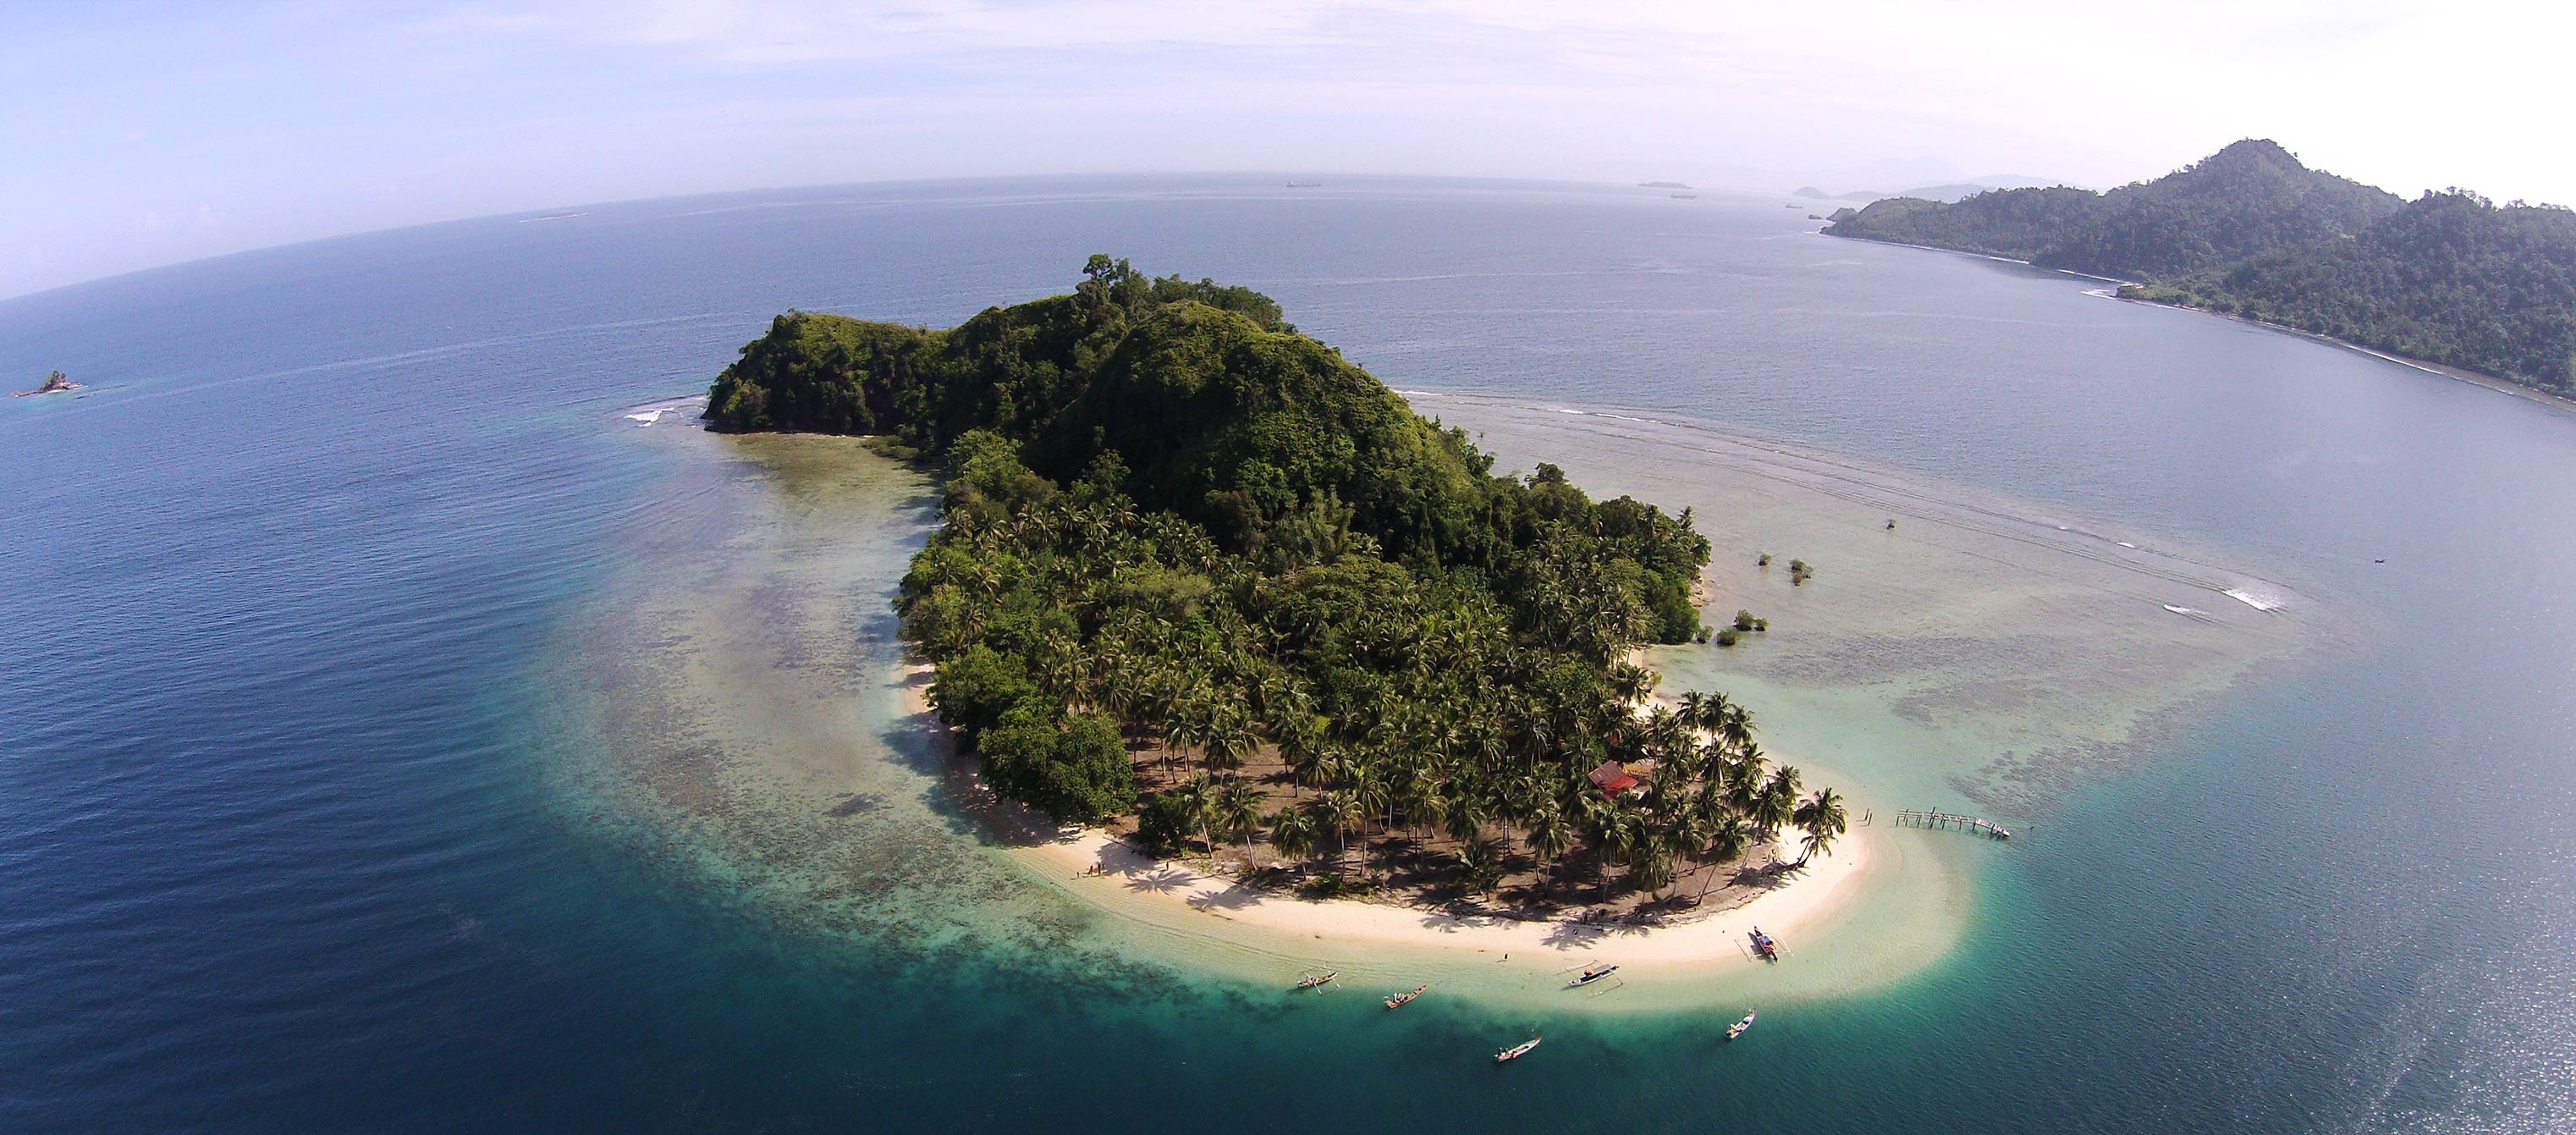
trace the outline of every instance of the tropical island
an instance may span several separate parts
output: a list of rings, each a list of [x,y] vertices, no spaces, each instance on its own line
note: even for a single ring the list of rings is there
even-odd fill
[[[1702,906],[1712,887],[1762,890],[1831,848],[1847,824],[1841,797],[1763,754],[1748,710],[1715,693],[1658,701],[1640,647],[1707,639],[1692,593],[1712,550],[1691,517],[1628,498],[1594,501],[1553,466],[1502,476],[1462,431],[1419,416],[1387,386],[1286,322],[1277,302],[1250,289],[1139,274],[1124,261],[1092,256],[1074,293],[983,311],[951,330],[930,330],[807,312],[784,313],[715,379],[705,416],[714,430],[873,434],[881,451],[944,468],[943,524],[913,561],[896,598],[903,634],[930,666],[927,700],[996,793],[1065,824],[1095,824],[1149,853],[1236,857],[1252,878],[1311,897],[1360,896],[1424,904],[1497,896],[1516,917],[1553,917],[1571,906],[1671,915]]]
[[[75,391],[83,388],[81,384],[71,382],[61,371],[57,370],[49,373],[44,382],[34,389],[23,391],[13,392],[13,397],[24,397],[47,394]]]
[[[2100,193],[2065,187],[1999,189],[1950,204],[1902,196],[1835,212],[1825,233],[1983,254],[2123,281],[2121,297],[2206,310],[2272,324],[2561,396],[2576,390],[2576,213],[2561,206],[2495,203],[2466,189],[2429,192],[2411,202],[2379,189],[2310,168],[2271,140],[2244,140],[2168,176]]]

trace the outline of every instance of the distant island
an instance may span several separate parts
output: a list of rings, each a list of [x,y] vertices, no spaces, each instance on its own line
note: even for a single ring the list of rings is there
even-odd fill
[[[976,759],[992,790],[1064,823],[1095,823],[1155,851],[1276,857],[1265,877],[1312,897],[1369,893],[1418,903],[1501,893],[1520,911],[1552,912],[1568,904],[1690,906],[1674,884],[1697,869],[1701,887],[1785,876],[1845,831],[1842,798],[1765,757],[1746,709],[1715,693],[1653,703],[1656,679],[1634,656],[1641,645],[1705,639],[1692,593],[1712,550],[1691,519],[1626,497],[1596,502],[1547,463],[1527,477],[1499,475],[1463,432],[1417,416],[1390,388],[1286,322],[1278,303],[1250,289],[1139,274],[1124,261],[1092,256],[1074,293],[984,311],[951,330],[930,330],[799,311],[782,315],[715,379],[705,417],[719,431],[786,430],[875,435],[885,452],[945,464],[944,524],[914,559],[896,600],[903,635],[931,665],[928,704]],[[1793,831],[1803,853],[1730,869],[1773,838]]]
[[[57,370],[49,373],[44,382],[34,389],[23,391],[13,392],[13,397],[24,397],[55,393],[75,391],[83,388],[81,384],[72,382],[61,372]]]
[[[1639,187],[1662,189],[1691,189],[1690,185],[1684,183],[1669,181],[1650,181],[1639,183]]]
[[[2576,214],[2560,206],[2494,203],[2467,190],[2434,191],[2410,202],[2373,187],[2309,168],[2273,141],[2246,139],[2168,176],[2100,193],[2066,186],[1989,191],[1952,204],[1901,196],[1834,213],[1827,234],[1979,253],[2124,281],[2120,296],[2244,317],[2566,396],[2576,375]]]

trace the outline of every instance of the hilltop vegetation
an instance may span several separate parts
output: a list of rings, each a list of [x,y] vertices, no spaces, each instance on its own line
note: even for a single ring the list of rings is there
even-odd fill
[[[1635,711],[1655,680],[1624,660],[1634,646],[1704,635],[1689,593],[1711,550],[1691,520],[1625,497],[1596,502],[1547,464],[1527,477],[1499,476],[1463,433],[1416,416],[1392,390],[1285,322],[1275,302],[1245,289],[1141,276],[1122,262],[1094,256],[1074,294],[984,311],[946,332],[789,312],[716,379],[707,416],[717,428],[880,432],[947,464],[945,524],[915,560],[897,599],[905,634],[934,666],[931,700],[1002,793],[1067,820],[1116,820],[1161,847],[1270,844],[1290,860],[1346,850],[1351,834],[1382,852],[1449,841],[1439,879],[1489,888],[1515,861],[1546,866],[1572,855],[1648,890],[1668,885],[1682,860],[1725,861],[1804,814],[1819,847],[1842,829],[1839,802],[1801,798],[1796,770],[1770,768],[1752,739],[1750,716],[1715,696],[1690,695],[1687,714]],[[1656,769],[1636,791],[1604,794],[1587,775],[1606,760],[1648,760]]]
[[[2248,139],[2167,177],[2102,193],[2065,187],[2014,189],[1983,193],[1949,205],[1910,197],[1877,202],[1829,228],[1829,233],[1968,250],[2029,261],[2038,265],[2130,279],[2157,278],[2214,266],[2273,248],[2352,233],[2402,204],[2398,198],[2377,189],[2304,167],[2296,158],[2271,141]]]
[[[2408,203],[2381,190],[2308,168],[2273,142],[2248,139],[2169,176],[2100,194],[2064,188],[1988,192],[1954,204],[1895,198],[1837,214],[1827,233],[1969,251],[2135,282],[2122,295],[2257,318],[2420,359],[2464,368],[2563,394],[2576,376],[2576,215],[2557,207],[2514,205],[2500,209],[2475,194],[2453,189]]]
[[[2372,348],[2471,370],[2566,395],[2576,383],[2576,213],[2561,207],[2516,205],[2500,207],[2473,193],[2457,190],[2426,195],[2352,238],[2286,248],[2127,291],[2132,297],[2188,305],[2304,329]]]

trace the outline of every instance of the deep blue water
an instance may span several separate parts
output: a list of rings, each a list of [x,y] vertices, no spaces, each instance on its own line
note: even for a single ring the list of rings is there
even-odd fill
[[[1097,180],[816,191],[600,207],[563,221],[472,221],[253,253],[0,302],[0,373],[19,386],[58,366],[94,389],[0,408],[0,1130],[1192,1130],[1385,1126],[2177,1131],[2552,1131],[2576,1127],[2576,530],[2576,416],[2289,336],[2084,295],[2084,282],[1985,261],[1826,240],[1776,203],[1463,183],[1362,183],[1291,195],[1242,182]],[[2201,540],[2294,569],[2387,630],[2366,647],[2233,697],[2150,763],[2071,800],[2045,839],[1995,863],[1967,949],[1911,981],[1767,1025],[1760,1057],[1713,1066],[1649,1022],[1568,1035],[1503,1079],[1475,1065],[1492,1022],[1432,1005],[1410,1033],[1359,1034],[1220,987],[1134,988],[992,958],[921,959],[784,926],[668,880],[562,819],[550,794],[546,650],[617,566],[614,537],[657,492],[669,457],[602,428],[620,407],[696,389],[778,310],[794,306],[945,326],[989,303],[1059,291],[1092,250],[1270,291],[1297,322],[1397,386],[1483,390],[1692,413]]]

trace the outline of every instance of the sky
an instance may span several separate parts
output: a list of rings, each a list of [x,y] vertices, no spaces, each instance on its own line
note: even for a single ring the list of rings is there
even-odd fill
[[[1023,174],[1238,171],[1409,174],[1888,191],[1961,178],[2013,174],[2104,187],[2165,174],[2241,137],[2272,137],[2314,165],[2404,194],[2462,185],[2501,200],[2576,202],[2576,156],[2558,116],[2576,8],[2528,3],[1999,0],[1844,0],[1836,2],[1453,0],[1142,3],[1108,0],[379,2],[0,3],[0,297],[237,250],[409,224],[613,200],[800,185]]]

